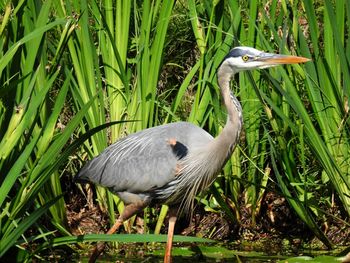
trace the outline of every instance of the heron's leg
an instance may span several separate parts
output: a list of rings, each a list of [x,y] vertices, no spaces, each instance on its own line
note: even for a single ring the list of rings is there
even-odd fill
[[[177,217],[177,211],[173,209],[170,209],[169,214],[169,216],[168,235],[165,253],[164,258],[164,263],[171,263],[172,261],[171,254],[173,238],[174,234],[174,230]]]
[[[132,203],[126,206],[123,211],[121,215],[118,218],[115,223],[107,232],[107,234],[114,234],[119,228],[123,223],[123,222],[127,220],[134,215],[145,208],[148,204],[148,202],[140,202],[136,203]],[[99,242],[95,247],[90,257],[89,262],[90,263],[94,263],[105,248],[106,243],[104,242]]]

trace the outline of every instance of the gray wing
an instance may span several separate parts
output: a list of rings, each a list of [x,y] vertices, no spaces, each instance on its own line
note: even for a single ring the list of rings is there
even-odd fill
[[[159,126],[147,129],[141,131],[130,135],[118,141],[107,148],[99,155],[85,165],[76,177],[79,180],[87,180],[92,182],[109,188],[116,193],[124,192],[136,194],[149,193],[153,189],[160,188],[175,179],[176,165],[179,159],[183,158],[192,148],[203,146],[214,138],[202,129],[192,124],[184,122],[179,122]]]

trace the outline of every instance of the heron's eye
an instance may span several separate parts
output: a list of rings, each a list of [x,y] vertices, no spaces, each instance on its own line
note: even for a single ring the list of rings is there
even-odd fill
[[[242,56],[242,60],[245,62],[246,62],[250,59],[249,58],[247,55],[243,55],[245,56]]]

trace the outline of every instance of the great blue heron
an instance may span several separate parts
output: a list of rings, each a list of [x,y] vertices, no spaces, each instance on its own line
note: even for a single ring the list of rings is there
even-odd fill
[[[230,90],[230,80],[235,73],[246,70],[266,68],[282,64],[289,64],[306,62],[310,60],[302,57],[266,53],[250,47],[234,47],[224,59],[218,70],[218,83],[226,110],[228,115],[226,124],[219,136],[214,138],[204,130],[197,126],[187,122],[179,122],[167,124],[143,130],[121,139],[107,148],[99,155],[85,165],[75,178],[81,181],[89,181],[107,188],[119,196],[126,206],[113,227],[107,232],[110,234],[115,232],[123,222],[149,205],[164,203],[172,207],[177,205],[178,211],[170,216],[166,249],[164,262],[170,262],[173,234],[177,214],[182,211],[189,211],[193,206],[194,199],[197,194],[208,187],[214,180],[232,153],[239,139],[242,126],[242,109],[240,103]],[[103,246],[97,246],[91,258],[93,262],[103,250]]]

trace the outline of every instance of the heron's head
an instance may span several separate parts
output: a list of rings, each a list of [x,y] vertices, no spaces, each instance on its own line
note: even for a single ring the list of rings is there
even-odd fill
[[[240,46],[234,48],[228,53],[223,62],[222,65],[228,66],[233,72],[233,73],[245,70],[260,69],[277,66],[277,65],[301,63],[309,61],[310,59],[302,57],[287,55],[281,55],[272,53],[268,53],[249,47]]]

